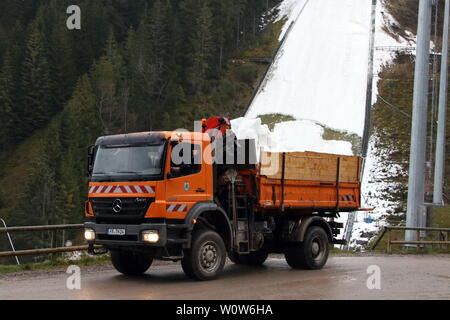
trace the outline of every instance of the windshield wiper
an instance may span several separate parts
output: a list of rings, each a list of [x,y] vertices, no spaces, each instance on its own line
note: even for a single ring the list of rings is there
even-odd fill
[[[98,179],[97,182],[110,182],[114,181],[112,179],[111,173],[101,172],[94,172],[96,173],[92,173],[92,178],[97,179]]]
[[[142,171],[119,171],[116,173],[127,174],[141,174],[144,172]]]

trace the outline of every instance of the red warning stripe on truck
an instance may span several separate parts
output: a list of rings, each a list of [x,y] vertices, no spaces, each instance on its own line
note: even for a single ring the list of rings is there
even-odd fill
[[[135,185],[110,186],[104,185],[106,186],[91,186],[89,189],[89,194],[115,194],[119,193],[124,194],[122,193],[139,194],[154,194],[155,190],[153,186]]]
[[[166,208],[168,212],[185,212],[187,209],[187,205],[185,204],[169,204],[171,205],[167,205]]]

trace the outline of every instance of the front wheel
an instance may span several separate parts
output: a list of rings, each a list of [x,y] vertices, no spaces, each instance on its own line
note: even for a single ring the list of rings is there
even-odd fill
[[[195,280],[200,280],[203,281],[216,279],[223,269],[226,258],[226,248],[223,240],[219,234],[210,230],[199,230],[194,232],[191,249],[185,252],[185,254],[181,262],[183,270],[187,276]]]
[[[150,254],[142,252],[129,251],[121,250],[115,250],[111,252],[111,259],[112,263],[116,270],[123,274],[128,275],[140,275],[144,273],[148,270],[151,265],[153,261],[153,256]]]
[[[303,242],[299,243],[292,243],[287,246],[285,253],[285,257],[288,264],[295,269],[306,269],[315,270],[322,269],[328,260],[329,252],[329,240],[327,234],[323,228],[314,226],[308,229]]]

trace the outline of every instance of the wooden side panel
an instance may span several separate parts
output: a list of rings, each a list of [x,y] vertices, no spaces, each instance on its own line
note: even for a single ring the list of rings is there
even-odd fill
[[[360,177],[361,158],[353,156],[346,156],[309,152],[303,152],[299,153],[286,153],[285,179],[288,180],[334,182],[337,178],[337,172],[338,158],[340,158],[340,172],[339,181],[345,183],[359,183]],[[282,153],[262,153],[261,175],[271,179],[281,179],[282,173]]]

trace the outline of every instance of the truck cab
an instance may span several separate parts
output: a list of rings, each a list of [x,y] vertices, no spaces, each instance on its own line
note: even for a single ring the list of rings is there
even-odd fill
[[[312,208],[300,208],[290,204],[290,195],[284,191],[296,192],[291,183],[285,185],[283,176],[279,180],[261,176],[258,163],[249,163],[250,156],[242,163],[238,164],[216,161],[219,154],[235,160],[240,153],[252,150],[250,141],[237,141],[235,137],[230,138],[234,146],[241,145],[231,151],[226,148],[216,149],[215,145],[219,139],[205,130],[201,132],[148,132],[100,137],[89,150],[88,163],[89,178],[88,197],[85,207],[85,238],[89,245],[89,252],[94,254],[98,245],[110,251],[112,263],[119,272],[129,275],[137,275],[146,272],[154,259],[180,261],[186,275],[195,280],[210,280],[216,278],[223,269],[227,255],[235,264],[262,265],[270,253],[285,253],[288,264],[294,268],[321,269],[327,261],[330,244],[339,242],[336,238],[342,225],[333,222],[339,211],[339,202],[337,209],[328,207],[322,211]],[[348,209],[359,207],[359,203],[347,204]],[[327,188],[336,193],[336,186],[328,184]]]

